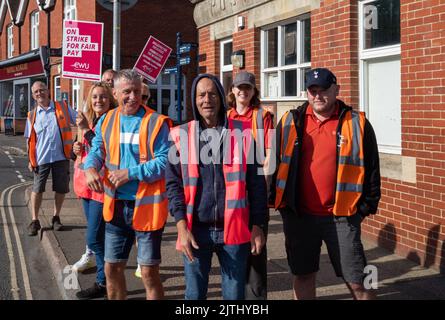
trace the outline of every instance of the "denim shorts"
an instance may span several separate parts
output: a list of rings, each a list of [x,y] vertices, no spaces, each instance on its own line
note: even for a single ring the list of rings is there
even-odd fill
[[[361,239],[361,226],[362,216],[358,214],[349,217],[329,216],[320,216],[309,214],[304,214],[298,215],[285,209],[280,211],[283,219],[283,226],[285,237],[285,244],[288,262],[292,274],[297,275],[305,275],[319,271],[319,263],[322,241],[325,242],[330,260],[337,276],[343,278],[346,282],[358,284],[362,284],[365,276],[364,269],[367,263]]]
[[[112,263],[126,262],[128,258],[135,239],[137,240],[137,263],[144,266],[155,266],[161,264],[161,241],[164,228],[154,231],[150,231],[146,232],[136,231],[132,228],[132,224],[135,201],[120,200],[116,200],[115,205],[115,209],[113,218],[110,222],[106,223],[105,230],[105,262]]]

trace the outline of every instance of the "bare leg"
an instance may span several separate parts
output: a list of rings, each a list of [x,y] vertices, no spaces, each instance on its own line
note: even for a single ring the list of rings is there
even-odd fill
[[[375,300],[376,296],[374,290],[366,290],[362,284],[351,283],[345,282],[355,301],[356,300]]]
[[[311,274],[296,276],[294,278],[294,299],[297,300],[312,300],[316,298],[316,272]]]
[[[37,220],[38,218],[39,212],[41,205],[43,193],[38,193],[32,192],[31,195],[31,200],[32,216],[32,220]]]
[[[63,203],[65,198],[65,194],[57,193],[55,193],[54,213],[54,216],[59,216]]]
[[[145,266],[141,265],[142,280],[144,284],[146,291],[146,300],[161,300],[164,296],[164,292],[159,272],[159,266]]]
[[[112,263],[105,262],[105,272],[107,281],[106,286],[107,284],[107,295],[109,300],[125,300],[127,297],[127,293],[125,277],[124,273],[126,262]]]

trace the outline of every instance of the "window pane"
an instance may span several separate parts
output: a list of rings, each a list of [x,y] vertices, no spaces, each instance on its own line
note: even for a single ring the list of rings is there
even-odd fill
[[[279,66],[278,65],[278,28],[274,28],[274,29],[269,30],[266,32],[267,44],[266,68],[275,67]]]
[[[279,93],[279,85],[278,72],[273,72],[275,73],[271,73],[265,74],[265,88],[266,92],[265,96],[268,97],[278,97]]]
[[[233,80],[232,71],[228,71],[230,72],[225,72],[222,74],[223,78],[223,87],[226,94],[228,94],[229,89],[230,91],[230,87],[232,84]]]
[[[3,107],[2,112],[3,110],[3,116],[8,117],[12,117],[14,112],[13,107],[13,85],[12,81],[7,81],[9,82],[4,82],[1,84],[2,94],[1,93],[2,100],[1,102]]]
[[[366,49],[398,44],[400,43],[400,0],[376,0],[364,6],[364,10],[363,23],[365,34],[364,48]]]
[[[303,47],[303,53],[302,62],[310,62],[311,60],[311,22],[310,17],[309,19],[303,20],[303,40],[304,38]]]
[[[170,74],[162,74],[162,84],[165,85],[169,85],[170,83]]]
[[[170,90],[162,90],[162,102],[161,100],[162,106],[162,114],[169,116],[168,115],[168,110],[171,102],[170,95]]]
[[[231,65],[231,57],[233,50],[233,44],[232,42],[228,42],[223,45],[223,55],[224,53],[223,61],[223,65]]]
[[[300,72],[301,72],[301,76],[302,82],[300,86],[300,90],[305,92],[306,90],[307,89],[306,86],[305,75],[306,77],[306,72],[310,70],[310,68],[302,68]],[[305,94],[307,93],[303,93]]]
[[[390,152],[390,150],[400,150],[401,144],[401,83],[400,58],[383,58],[379,59],[374,59],[367,62],[367,84],[368,82],[367,92],[368,116],[373,125],[379,146],[386,152]]]
[[[289,70],[284,72],[284,96],[297,96],[297,70]]]
[[[150,98],[148,104],[152,109],[158,111],[157,103],[158,99],[157,94],[157,89],[155,88],[150,88]]]
[[[297,24],[293,23],[288,25],[284,26],[284,61],[285,65],[297,64]]]

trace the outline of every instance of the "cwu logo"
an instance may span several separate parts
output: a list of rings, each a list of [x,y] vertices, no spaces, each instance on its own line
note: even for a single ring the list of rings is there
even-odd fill
[[[88,63],[75,62],[71,67],[75,68],[77,70],[89,70],[90,68],[90,64]]]

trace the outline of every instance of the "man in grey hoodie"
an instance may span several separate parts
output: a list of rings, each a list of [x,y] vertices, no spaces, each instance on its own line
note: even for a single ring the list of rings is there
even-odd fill
[[[263,176],[257,174],[258,167],[256,163],[238,166],[226,165],[223,142],[230,129],[241,124],[234,120],[228,120],[226,116],[226,107],[223,89],[218,79],[212,75],[202,74],[195,79],[192,88],[192,99],[194,120],[173,129],[171,135],[174,145],[176,156],[180,156],[180,161],[168,161],[166,169],[166,185],[169,202],[169,211],[175,218],[178,230],[178,240],[177,247],[183,254],[186,282],[185,299],[207,299],[208,280],[213,252],[217,254],[221,267],[223,299],[244,300],[244,288],[246,280],[245,270],[249,251],[258,255],[266,242],[261,227],[265,222],[267,209],[266,196],[266,184]],[[195,164],[188,161],[194,157],[180,153],[199,153]],[[199,137],[193,142],[194,136]]]

